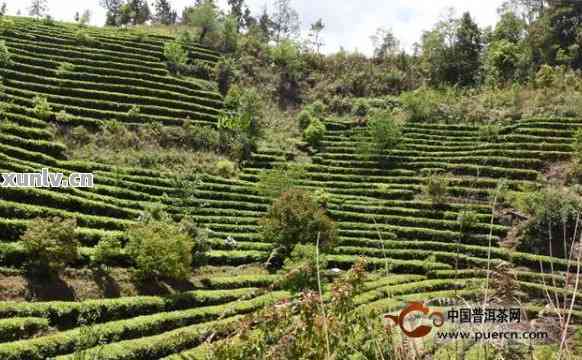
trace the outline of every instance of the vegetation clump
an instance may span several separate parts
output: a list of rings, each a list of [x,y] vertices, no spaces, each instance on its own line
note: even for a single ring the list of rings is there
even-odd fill
[[[46,269],[52,272],[58,272],[79,259],[79,241],[76,232],[77,221],[73,219],[64,219],[56,217],[54,218],[37,218],[29,225],[25,233],[21,236],[21,240],[27,252],[32,260],[32,264],[42,269]]]
[[[291,252],[296,244],[305,244],[318,245],[323,249],[328,249],[334,246],[337,235],[335,222],[329,218],[311,194],[299,189],[291,189],[281,194],[279,198],[274,201],[267,215],[260,220],[261,232],[263,239],[276,245],[276,249],[272,253],[267,263],[267,267],[272,268],[280,267],[283,261]]]

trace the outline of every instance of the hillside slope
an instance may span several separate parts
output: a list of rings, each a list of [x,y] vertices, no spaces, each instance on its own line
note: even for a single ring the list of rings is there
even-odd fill
[[[205,82],[170,76],[163,61],[162,48],[167,39],[154,36],[139,37],[130,32],[95,29],[81,30],[93,40],[80,44],[76,26],[59,24],[51,25],[15,18],[17,27],[0,35],[9,47],[13,64],[0,70],[5,95],[0,128],[0,172],[33,172],[45,168],[65,173],[94,172],[96,187],[84,189],[3,188],[0,192],[0,265],[3,273],[20,273],[28,255],[18,240],[34,217],[58,216],[78,219],[83,256],[76,267],[82,268],[89,263],[93,248],[106,234],[119,235],[149,207],[158,203],[177,218],[187,213],[210,230],[209,264],[219,266],[250,265],[267,260],[274,244],[263,242],[258,232],[258,221],[266,212],[272,200],[260,195],[255,185],[259,173],[285,161],[287,154],[266,148],[256,152],[236,181],[215,176],[185,174],[185,182],[199,182],[191,194],[184,183],[166,174],[139,168],[125,168],[88,161],[71,161],[66,158],[64,145],[56,141],[49,123],[66,122],[56,116],[41,120],[32,110],[34,96],[45,95],[55,113],[65,110],[67,124],[94,127],[103,121],[113,119],[136,126],[156,121],[168,126],[180,125],[186,120],[213,127],[222,108],[222,97]],[[328,257],[329,267],[348,268],[360,256],[366,256],[371,267],[379,270],[355,301],[359,305],[383,311],[395,310],[407,301],[457,297],[476,298],[484,292],[485,269],[493,268],[503,259],[519,267],[518,284],[528,296],[528,308],[533,314],[545,304],[542,284],[551,277],[540,274],[540,266],[566,272],[570,266],[565,260],[520,252],[511,252],[497,244],[509,232],[511,226],[492,222],[491,196],[502,178],[512,190],[536,183],[550,162],[570,158],[573,132],[582,125],[579,119],[523,119],[505,127],[495,139],[483,139],[477,126],[409,123],[405,126],[403,142],[389,153],[361,155],[357,145],[368,140],[363,129],[350,123],[325,123],[328,130],[319,153],[314,156],[300,185],[308,189],[326,189],[331,195],[329,212],[338,224],[340,243]],[[157,359],[197,347],[205,336],[221,326],[235,326],[241,315],[291,296],[285,291],[264,291],[278,279],[277,275],[242,273],[238,276],[208,276],[190,290],[170,296],[145,296],[68,302],[0,303],[0,359],[72,358],[81,331],[82,315],[93,311],[104,347],[92,338],[80,346],[100,353],[102,359]],[[420,196],[427,177],[435,170],[450,174],[448,203],[437,206]],[[476,214],[477,222],[466,235],[459,233],[458,215],[470,210]],[[213,63],[220,54],[201,47],[192,49],[191,56]],[[548,288],[563,294],[571,293],[559,275]],[[230,236],[238,242],[234,249],[224,242]],[[575,315],[582,320],[582,304],[575,305]],[[139,106],[139,116],[130,115],[133,106]],[[73,64],[68,70],[63,70],[63,63]]]

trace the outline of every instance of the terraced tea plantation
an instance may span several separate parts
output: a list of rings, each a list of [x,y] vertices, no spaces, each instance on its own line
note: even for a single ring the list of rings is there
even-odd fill
[[[256,185],[259,173],[286,161],[285,152],[260,148],[236,180],[202,174],[193,198],[184,196],[184,187],[167,174],[136,168],[125,168],[99,163],[67,160],[64,145],[55,140],[49,121],[94,127],[110,118],[139,127],[148,122],[159,122],[167,126],[180,126],[185,120],[214,127],[222,108],[222,98],[207,81],[171,76],[163,60],[163,45],[171,39],[153,35],[139,36],[131,32],[91,29],[83,30],[90,40],[81,41],[76,25],[50,25],[14,17],[16,27],[0,35],[10,50],[12,63],[0,69],[4,93],[3,120],[0,126],[0,172],[35,172],[45,167],[54,172],[94,172],[95,188],[2,188],[0,192],[0,265],[3,276],[22,273],[29,256],[18,239],[36,217],[77,218],[82,247],[77,269],[89,265],[94,246],[108,234],[119,236],[151,205],[158,204],[177,217],[187,213],[210,231],[211,250],[208,255],[210,265],[221,267],[260,264],[267,259],[274,245],[263,241],[258,231],[258,221],[267,211],[273,200],[260,195]],[[328,257],[328,268],[348,269],[359,257],[365,256],[373,273],[355,302],[360,306],[386,312],[399,309],[408,301],[458,297],[477,299],[485,292],[486,269],[493,269],[501,261],[511,261],[518,269],[518,284],[526,296],[527,308],[532,316],[546,304],[544,288],[562,294],[572,294],[562,275],[543,275],[539,267],[562,274],[574,266],[563,259],[506,250],[498,244],[511,228],[492,219],[492,200],[501,178],[512,191],[537,182],[549,163],[570,158],[573,132],[582,125],[576,118],[522,119],[504,127],[497,138],[484,140],[477,126],[408,123],[397,150],[363,156],[357,147],[368,140],[365,129],[349,123],[326,123],[327,132],[319,152],[314,155],[300,186],[309,189],[325,189],[332,195],[328,208],[339,229],[339,243]],[[205,336],[237,326],[240,317],[292,295],[273,286],[280,275],[250,272],[243,266],[237,275],[201,275],[192,289],[165,296],[138,296],[80,301],[0,302],[0,360],[73,359],[76,349],[87,349],[100,359],[174,359],[203,357]],[[421,194],[428,175],[437,171],[448,174],[448,201],[437,206]],[[45,96],[55,112],[67,115],[43,120],[32,111],[34,96]],[[214,64],[221,56],[214,51],[199,47],[190,49],[190,56]],[[460,233],[458,215],[468,211],[476,214],[477,223],[466,233]],[[96,313],[94,329],[102,338],[83,337],[84,313]],[[582,320],[582,304],[578,301],[573,312],[578,321]],[[139,116],[131,116],[131,108],[139,107]],[[230,237],[237,241],[234,247],[224,240]]]

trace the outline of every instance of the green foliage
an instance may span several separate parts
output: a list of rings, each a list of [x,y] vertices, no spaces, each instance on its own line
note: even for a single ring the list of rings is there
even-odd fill
[[[58,77],[63,77],[70,73],[72,73],[75,69],[75,65],[71,63],[64,62],[62,63],[61,63],[57,69],[56,73]]]
[[[231,178],[237,175],[237,169],[235,164],[231,161],[226,159],[222,159],[218,161],[217,161],[215,167],[216,165],[216,173],[221,176],[227,178]]]
[[[279,267],[282,263],[282,259],[286,258],[296,244],[316,244],[318,240],[323,250],[333,247],[337,236],[335,223],[327,216],[312,195],[300,189],[290,189],[282,194],[279,198],[274,201],[267,215],[260,220],[260,230],[264,241],[276,244],[276,248],[267,262],[267,267]]]
[[[171,71],[172,69],[175,73],[179,67],[187,64],[188,60],[188,53],[184,47],[181,41],[177,40],[168,42],[164,45],[164,57],[168,61]]]
[[[306,109],[304,109],[298,114],[297,119],[298,122],[301,129],[307,129],[312,122],[314,121],[314,117],[311,112]]]
[[[304,131],[303,135],[305,140],[312,146],[318,146],[323,139],[325,135],[326,129],[325,125],[318,119],[312,119],[309,125]]]
[[[317,100],[305,107],[305,109],[309,112],[314,116],[320,119],[324,118],[325,115],[327,111],[327,107],[321,100]]]
[[[96,264],[105,265],[109,265],[115,263],[116,259],[119,259],[122,253],[122,245],[121,240],[113,236],[106,236],[95,246],[94,251],[92,255],[92,262]]]
[[[232,16],[227,16],[224,20],[222,28],[223,44],[222,50],[226,53],[234,53],[238,50],[239,34],[237,27],[238,25],[236,18]]]
[[[359,98],[354,101],[354,105],[353,106],[352,111],[355,116],[360,116],[362,117],[367,116],[370,110],[370,106],[366,98]]]
[[[212,345],[207,356],[208,360],[219,360],[270,359],[271,358],[295,360],[307,358],[312,359],[397,359],[400,353],[393,346],[392,332],[386,330],[381,314],[375,311],[358,311],[353,299],[361,292],[366,279],[365,262],[360,260],[346,274],[331,285],[329,300],[324,302],[319,293],[308,291],[301,293],[296,301],[290,301],[264,309],[240,325],[235,336],[223,342]]]
[[[227,112],[220,116],[218,123],[219,129],[227,130],[245,134],[252,139],[258,135],[258,123],[263,114],[264,105],[258,91],[253,88],[242,90],[238,87],[232,87],[226,97],[225,104]]]
[[[331,195],[326,189],[320,188],[315,191],[313,195],[318,204],[324,209],[328,207],[328,205],[331,200]]]
[[[282,269],[285,275],[283,281],[282,288],[298,292],[310,290],[316,291],[318,288],[318,280],[317,273],[319,260],[319,267],[320,271],[327,268],[327,262],[324,254],[319,254],[319,259],[317,257],[316,246],[311,244],[296,244],[289,257],[285,261]]]
[[[0,40],[0,66],[5,67],[9,66],[11,63],[11,56],[8,48],[6,44],[5,40]]]
[[[0,34],[5,34],[13,30],[16,26],[15,22],[13,20],[5,18],[6,17],[0,17]]]
[[[270,55],[273,62],[284,70],[286,75],[292,80],[298,80],[302,73],[304,64],[303,63],[301,55],[301,51],[298,44],[291,40],[284,40],[270,49]]]
[[[43,120],[48,120],[52,115],[52,108],[49,103],[46,97],[38,95],[33,98],[33,111],[35,115],[39,118]]]
[[[374,114],[368,122],[368,132],[371,137],[374,150],[380,152],[393,148],[398,144],[402,136],[402,126],[394,117],[390,111],[382,111]]]
[[[79,242],[75,230],[77,225],[75,219],[64,219],[55,217],[47,219],[43,218],[38,218],[34,220],[20,239],[32,260],[32,264],[39,266],[50,271],[57,271],[62,270],[65,266],[74,262],[79,258]]]
[[[446,200],[448,193],[448,179],[443,175],[436,173],[432,173],[426,178],[426,182],[423,188],[423,193],[431,200],[433,204],[438,205],[443,204]]]
[[[518,248],[523,251],[531,252],[559,257],[563,257],[569,253],[573,237],[578,229],[578,218],[582,210],[582,200],[579,195],[567,188],[550,186],[540,189],[524,189],[524,192],[516,193],[513,203],[519,209],[529,215],[529,219],[520,226],[518,239],[520,243]]]
[[[188,8],[184,11],[185,15],[185,22],[195,27],[199,28],[200,35],[198,40],[200,43],[204,43],[208,36],[219,30],[219,24],[218,20],[219,10],[217,6],[213,0],[202,0],[200,3],[192,7]]]
[[[128,110],[127,114],[129,118],[136,121],[140,119],[141,111],[141,107],[137,105],[132,105],[132,107]]]
[[[223,95],[227,95],[232,83],[236,80],[238,72],[237,65],[233,58],[227,57],[223,57],[217,63],[214,70],[214,78],[218,85],[219,92]]]
[[[491,123],[493,124],[489,124],[481,126],[480,125],[479,132],[479,137],[484,141],[490,142],[494,142],[498,139],[501,129],[501,127],[496,123]]]
[[[126,246],[126,251],[135,263],[137,275],[144,279],[156,279],[160,278],[181,279],[186,279],[191,273],[193,244],[193,240],[190,235],[181,229],[179,225],[166,220],[159,220],[155,218],[154,219],[130,226],[127,232],[128,242]]]
[[[465,209],[459,213],[457,219],[458,224],[459,228],[459,232],[464,235],[474,228],[479,222],[478,214],[474,211],[470,209]]]
[[[80,29],[75,32],[75,38],[78,43],[85,46],[94,46],[98,45],[98,41],[94,38],[84,29]]]
[[[306,175],[305,167],[300,164],[293,163],[289,164],[280,165],[268,171],[264,171],[259,174],[259,180],[257,184],[257,189],[261,195],[273,198],[280,196],[283,193],[294,187],[298,186],[300,182]]]

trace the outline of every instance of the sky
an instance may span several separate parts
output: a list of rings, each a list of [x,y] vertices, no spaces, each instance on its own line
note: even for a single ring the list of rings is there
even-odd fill
[[[379,27],[391,29],[400,41],[403,49],[410,51],[414,43],[420,40],[423,31],[429,29],[438,21],[448,8],[453,7],[459,15],[468,10],[481,27],[495,24],[498,18],[497,9],[504,0],[351,0],[291,0],[291,4],[299,13],[303,35],[307,34],[310,25],[321,17],[326,26],[322,34],[325,44],[322,51],[326,53],[336,52],[342,47],[346,50],[352,51],[357,50],[370,56],[373,46],[370,37]],[[90,9],[92,13],[91,25],[103,25],[106,13],[99,5],[99,0],[48,0],[49,13],[57,20],[72,21],[75,13]],[[22,14],[26,16],[30,0],[4,0],[8,8],[8,14],[13,15],[20,9]],[[273,0],[245,0],[254,14],[260,14],[265,5],[269,11],[272,7]],[[174,8],[181,10],[195,1],[192,0],[170,0]],[[226,9],[226,0],[217,0],[222,8]],[[150,6],[155,0],[149,0]]]

